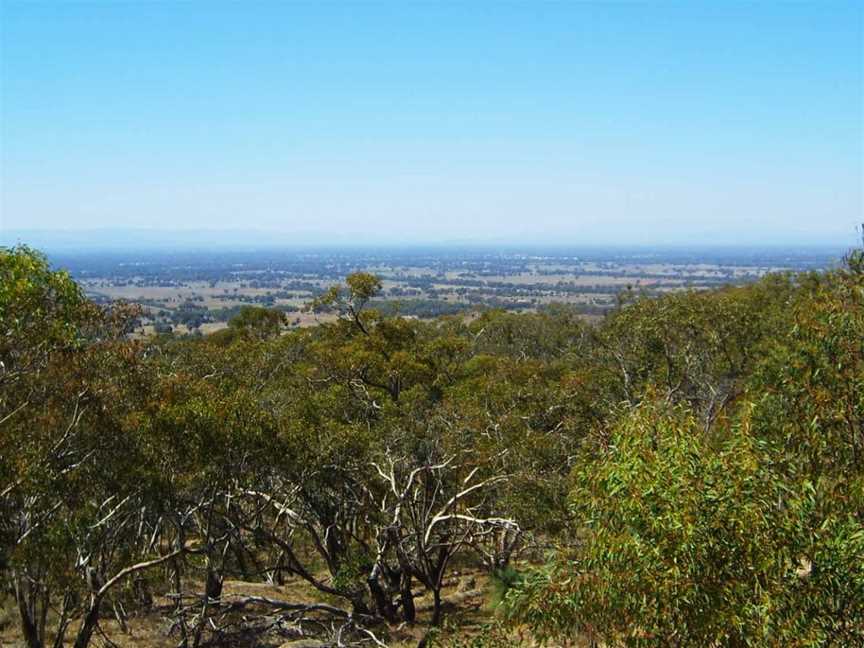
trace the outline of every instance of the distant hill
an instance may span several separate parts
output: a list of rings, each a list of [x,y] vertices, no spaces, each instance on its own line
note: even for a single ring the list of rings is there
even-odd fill
[[[251,229],[191,229],[105,228],[76,230],[48,229],[8,229],[0,227],[0,246],[28,245],[48,252],[131,251],[222,250],[245,251],[265,249],[308,248],[358,248],[493,249],[534,253],[550,250],[610,250],[682,252],[692,253],[709,250],[763,250],[816,251],[842,255],[855,241],[850,238],[848,242],[800,244],[772,241],[756,245],[750,243],[737,245],[707,240],[659,245],[648,242],[618,241],[600,241],[589,238],[566,238],[548,239],[541,233],[516,240],[492,235],[481,239],[461,238],[438,240],[418,240],[400,237],[398,233],[388,235],[377,232],[354,232],[326,233],[314,230],[282,231]]]
[[[16,229],[0,230],[0,245],[8,246],[23,243],[49,251],[98,249],[129,250],[151,249],[240,248],[302,246],[347,243],[353,239],[348,235],[326,237],[312,232],[300,232],[294,233],[238,229],[214,230],[174,230],[131,228],[103,228],[86,230],[38,230]]]

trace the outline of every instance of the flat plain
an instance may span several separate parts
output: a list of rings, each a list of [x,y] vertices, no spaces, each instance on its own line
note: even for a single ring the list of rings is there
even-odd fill
[[[442,315],[459,315],[490,308],[512,311],[534,311],[556,304],[565,305],[587,318],[598,318],[615,305],[623,292],[657,295],[670,291],[697,290],[750,283],[770,272],[791,272],[835,266],[843,251],[830,249],[730,248],[704,249],[537,249],[441,248],[423,249],[303,249],[227,251],[158,251],[129,254],[80,252],[54,255],[55,264],[68,269],[94,300],[105,302],[122,300],[143,306],[140,334],[171,331],[178,334],[209,333],[222,328],[246,304],[284,310],[292,327],[312,326],[331,317],[314,313],[305,308],[313,299],[354,271],[372,272],[382,280],[382,291],[375,305],[408,317],[430,318]]]

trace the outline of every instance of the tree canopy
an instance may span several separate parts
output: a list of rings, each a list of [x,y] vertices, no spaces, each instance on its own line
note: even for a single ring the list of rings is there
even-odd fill
[[[375,309],[381,281],[370,273],[353,274],[309,305],[339,316],[316,327],[288,330],[282,312],[246,306],[230,321],[228,331],[204,337],[132,339],[135,307],[94,305],[71,278],[30,248],[0,249],[0,577],[27,647],[93,644],[108,616],[122,626],[135,614],[159,614],[175,646],[230,645],[275,632],[287,637],[315,635],[327,645],[390,645],[404,628],[416,628],[422,645],[518,645],[520,637],[553,643],[577,637],[605,646],[844,646],[864,643],[864,261],[855,251],[841,269],[803,275],[773,275],[751,285],[626,299],[599,323],[587,323],[564,305],[518,314],[496,311],[418,321]],[[446,598],[456,572],[468,568],[487,574],[499,585],[492,624],[480,634],[464,631]],[[231,583],[301,584],[309,594],[301,600],[260,595]]]

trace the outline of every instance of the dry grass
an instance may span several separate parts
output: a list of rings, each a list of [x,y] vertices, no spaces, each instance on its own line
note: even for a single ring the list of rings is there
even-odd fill
[[[109,646],[113,643],[121,648],[175,648],[179,635],[168,636],[170,623],[165,616],[171,607],[171,600],[157,597],[150,613],[132,615],[127,621],[125,631],[111,615],[110,605],[105,606],[100,624],[101,634],[94,637],[92,646]],[[474,635],[491,619],[493,614],[488,605],[488,579],[485,574],[472,569],[449,579],[443,593],[447,626],[458,629],[459,634]],[[222,595],[224,600],[247,596],[260,596],[295,603],[325,602],[338,606],[338,602],[322,597],[304,581],[294,578],[281,585],[230,580],[225,581]],[[420,592],[416,600],[417,621],[414,625],[402,624],[376,628],[376,632],[388,646],[395,648],[414,648],[427,632],[432,610],[432,594]],[[251,631],[223,637],[219,642],[216,637],[207,637],[219,646],[257,646],[277,648],[292,639],[291,633],[273,632],[263,635]],[[24,647],[13,602],[8,596],[0,610],[0,647]],[[76,627],[72,626],[67,634],[67,640],[74,635]]]

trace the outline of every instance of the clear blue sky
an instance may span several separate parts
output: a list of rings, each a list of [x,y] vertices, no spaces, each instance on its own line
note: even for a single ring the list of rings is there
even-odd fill
[[[604,3],[480,2],[449,3],[133,2],[0,2],[2,111],[0,118],[0,224],[4,229],[83,229],[109,227],[260,229],[361,241],[438,241],[637,242],[852,243],[862,214],[862,119],[862,12],[859,3],[679,2]]]

